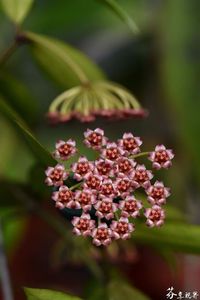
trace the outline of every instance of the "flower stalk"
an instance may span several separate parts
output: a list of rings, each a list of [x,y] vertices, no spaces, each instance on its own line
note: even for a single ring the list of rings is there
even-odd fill
[[[150,151],[145,151],[147,152],[142,152],[138,154],[132,156],[132,158],[135,158],[133,159],[144,156],[148,156],[150,153]]]
[[[76,189],[80,187],[82,183],[80,182],[78,182],[78,183],[70,187],[70,190],[72,190]]]
[[[18,40],[16,38],[9,47],[1,54],[0,59],[0,66],[4,65],[7,61],[9,59],[19,46],[20,44]]]

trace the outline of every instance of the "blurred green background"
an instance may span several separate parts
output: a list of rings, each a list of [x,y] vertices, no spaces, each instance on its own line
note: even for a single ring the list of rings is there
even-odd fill
[[[123,273],[125,277],[139,289],[149,295],[150,299],[160,299],[165,296],[167,287],[173,286],[185,290],[200,290],[200,262],[198,257],[178,255],[173,252],[200,254],[200,204],[199,197],[200,167],[200,141],[199,137],[200,123],[199,117],[200,107],[199,87],[200,69],[200,39],[199,34],[200,4],[199,0],[131,0],[117,1],[135,22],[141,31],[135,36],[121,19],[100,1],[91,0],[59,1],[36,0],[22,27],[25,30],[57,38],[78,48],[90,57],[105,73],[110,80],[117,82],[130,89],[140,102],[149,112],[148,118],[141,120],[106,121],[98,120],[90,124],[83,124],[75,121],[51,127],[47,122],[45,115],[52,100],[69,86],[60,85],[40,69],[31,53],[29,45],[22,45],[0,69],[0,94],[2,99],[9,104],[28,125],[43,146],[52,152],[56,140],[62,138],[67,139],[72,137],[81,145],[84,129],[102,127],[111,139],[118,139],[123,132],[130,131],[144,140],[143,151],[151,149],[157,144],[162,143],[168,147],[174,149],[175,155],[173,166],[170,170],[159,174],[172,190],[172,194],[169,200],[169,222],[159,232],[155,231],[150,235],[142,229],[131,243],[125,243],[129,253],[133,254]],[[81,296],[85,295],[85,290],[89,291],[85,299],[103,299],[102,288],[98,280],[92,282],[91,270],[104,270],[103,255],[93,248],[87,251],[89,246],[81,242],[74,242],[75,237],[69,237],[67,243],[46,223],[54,223],[58,233],[68,228],[66,222],[51,206],[49,191],[43,185],[44,160],[38,159],[37,151],[31,151],[30,143],[13,122],[11,114],[7,113],[4,106],[0,104],[0,214],[3,221],[4,238],[9,259],[12,282],[17,299],[22,299],[21,286],[44,287],[67,291]],[[12,23],[1,9],[0,16],[0,49],[2,53],[13,41],[15,30]],[[110,278],[115,278],[115,272],[123,261],[122,256],[128,255],[121,245],[119,253],[112,249],[110,254],[112,258],[116,255],[114,261],[107,255],[107,265],[111,272]],[[155,267],[158,273],[165,274],[153,281],[148,277],[150,270]],[[111,284],[113,299],[123,299],[124,294],[120,297],[120,290],[115,296],[113,291],[119,288]],[[127,299],[135,299],[131,295],[127,290]],[[35,200],[37,214],[33,211]],[[81,256],[78,249],[84,249]]]

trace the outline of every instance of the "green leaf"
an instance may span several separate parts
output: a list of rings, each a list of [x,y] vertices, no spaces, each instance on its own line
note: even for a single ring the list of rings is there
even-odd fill
[[[37,163],[32,165],[29,169],[28,179],[27,182],[31,183],[30,184],[31,186],[31,189],[34,193],[38,201],[45,199],[50,198],[51,192],[48,186],[44,185],[45,177],[44,168],[41,164],[37,162]],[[33,183],[34,181],[34,185],[32,183]]]
[[[40,65],[54,81],[66,88],[78,85],[82,82],[99,80],[105,78],[105,76],[99,67],[94,63],[84,54],[80,51],[65,43],[58,40],[41,35],[30,32],[24,32],[25,36],[30,42],[30,46],[34,57]]]
[[[22,23],[25,18],[27,15],[33,3],[33,0],[1,0],[1,3],[4,11],[9,18],[14,22],[18,24]]]
[[[101,281],[99,280],[95,280],[93,277],[89,282],[88,286],[86,287],[85,296],[84,298],[88,300],[108,300],[107,291],[105,284]]]
[[[190,253],[199,254],[200,252],[200,226],[183,223],[171,222],[169,223],[165,223],[163,227],[159,228],[149,228],[143,224],[137,224],[136,229],[132,237],[134,241],[142,244],[153,245],[158,245],[161,247],[165,247],[170,250],[182,252],[186,253]]]
[[[20,181],[26,181],[27,176],[27,172],[29,168],[33,163],[34,159],[24,143],[22,143],[20,136],[16,134],[16,130],[8,120],[1,114],[0,117],[0,157],[4,157],[0,161],[0,177],[2,178],[6,177],[7,178],[16,178]],[[16,158],[16,152],[17,154],[17,161]],[[20,147],[20,152],[19,150]]]
[[[43,289],[42,289],[24,288],[25,293],[27,297],[27,300],[81,300],[80,298],[68,295],[61,292],[51,290]]]
[[[168,204],[167,205],[165,210],[166,212],[167,220],[168,220],[176,222],[184,222],[185,224],[187,217],[186,219],[186,214],[182,211],[176,207],[172,205]]]
[[[101,3],[105,5],[115,13],[129,28],[134,34],[140,33],[139,32],[139,30],[137,26],[133,20],[125,10],[114,0],[97,0]]]
[[[55,164],[56,161],[53,158],[50,152],[42,146],[40,142],[36,139],[32,133],[24,127],[21,123],[16,121],[16,123],[22,134],[24,135],[25,139],[26,140],[29,147],[35,156],[42,164],[47,165]]]
[[[55,161],[52,156],[50,152],[43,147],[40,143],[34,136],[26,124],[20,117],[5,101],[1,96],[0,98],[0,112],[5,116],[16,126],[17,126],[18,131],[23,135],[30,149],[39,162],[44,165],[49,165],[55,163]]]
[[[120,279],[116,279],[112,281],[111,281],[108,287],[108,299],[111,300],[122,300],[126,299],[147,300],[150,298],[148,297],[140,291],[134,287],[130,285],[126,282]]]

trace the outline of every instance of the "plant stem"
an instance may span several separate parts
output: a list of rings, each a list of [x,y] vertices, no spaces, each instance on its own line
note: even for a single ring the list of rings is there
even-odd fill
[[[119,217],[118,212],[117,210],[114,214],[117,220],[118,221],[119,221]]]
[[[16,38],[12,43],[2,54],[0,58],[0,65],[1,67],[4,63],[8,62],[7,61],[10,57],[15,51],[18,48],[19,44],[18,40]]]
[[[2,226],[2,222],[0,218],[0,264],[1,282],[3,295],[3,299],[6,300],[14,300],[12,291],[11,284],[8,267],[7,262],[6,254],[5,253],[3,237]]]
[[[149,155],[150,151],[148,152],[142,152],[138,154],[131,156],[131,158],[136,158],[144,156]]]
[[[68,189],[73,190],[80,186],[82,183],[83,182],[79,182]]]

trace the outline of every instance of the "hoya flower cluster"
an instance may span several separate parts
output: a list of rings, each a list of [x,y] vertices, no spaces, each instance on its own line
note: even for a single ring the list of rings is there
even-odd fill
[[[76,209],[80,212],[79,217],[74,216],[72,221],[73,231],[76,235],[91,236],[95,245],[109,245],[113,239],[128,239],[133,231],[135,230],[134,219],[143,215],[146,219],[146,223],[149,227],[160,226],[164,223],[165,213],[162,206],[166,203],[166,198],[170,195],[169,188],[165,187],[163,183],[159,181],[152,182],[153,174],[151,170],[146,169],[145,165],[138,164],[135,159],[139,156],[146,155],[152,163],[152,167],[156,169],[169,168],[174,155],[172,151],[167,149],[162,145],[157,145],[154,151],[141,153],[140,149],[142,142],[140,138],[135,136],[131,133],[124,133],[123,137],[116,142],[110,142],[106,136],[105,138],[103,129],[98,128],[94,130],[88,129],[84,134],[85,138],[84,142],[86,146],[99,152],[99,157],[94,161],[89,161],[86,157],[82,156],[71,166],[70,170],[66,170],[64,165],[59,163],[54,167],[49,167],[46,171],[46,184],[55,188],[51,196],[55,202],[55,206],[60,209]],[[56,148],[53,154],[55,158],[63,161],[67,160],[77,152],[75,141],[71,140],[65,141],[57,141]],[[146,193],[149,204],[149,208],[144,209],[142,201],[136,198],[134,192],[138,189],[143,189]],[[68,186],[66,181],[70,175],[68,174],[72,172],[75,184],[72,186]]]

